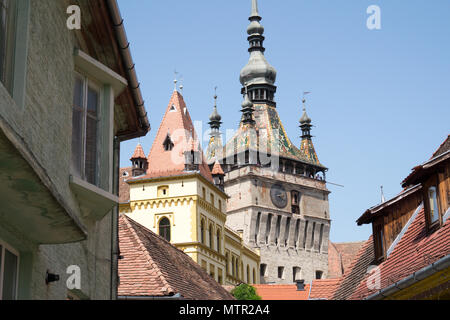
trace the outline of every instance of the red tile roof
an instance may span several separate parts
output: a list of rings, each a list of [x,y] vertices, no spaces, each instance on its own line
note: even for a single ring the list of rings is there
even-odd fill
[[[223,171],[221,166],[217,160],[214,165],[211,173],[213,174],[211,175],[224,175],[224,171]]]
[[[338,243],[332,243],[330,240],[328,248],[328,278],[338,278],[342,276],[348,269],[361,248],[365,241],[358,242]]]
[[[128,183],[126,183],[126,180],[132,178],[132,169],[131,167],[128,167],[124,168],[120,168],[119,185],[119,203],[126,203],[129,201],[130,195],[130,187]]]
[[[182,95],[178,91],[174,91],[171,98],[165,114],[161,122],[148,157],[148,169],[146,175],[138,178],[145,179],[160,177],[173,176],[185,174],[185,162],[184,151],[189,150],[200,151],[201,159],[201,163],[199,167],[200,174],[212,183],[213,181],[210,170],[205,161],[193,124]],[[168,135],[174,145],[171,151],[164,150],[164,143]]]
[[[335,278],[337,279],[323,279],[315,280],[312,282],[312,286],[311,291],[309,295],[309,299],[322,299],[331,300],[333,297],[339,285],[341,280],[340,278]]]
[[[120,282],[118,290],[119,297],[155,297],[172,296],[179,293],[184,299],[199,300],[230,300],[234,299],[223,287],[212,278],[196,263],[186,254],[172,245],[161,237],[152,232],[125,215],[119,215],[119,239],[120,253],[123,258],[119,260],[119,272]]]
[[[297,287],[296,284],[289,285],[283,284],[276,285],[268,284],[261,284],[257,285],[253,285],[256,289],[258,295],[264,300],[308,300],[309,291],[310,285],[305,283],[305,291],[297,291]]]
[[[450,150],[450,135],[448,135],[446,139],[433,154],[431,158],[431,159],[436,157],[444,153],[449,150]]]
[[[344,274],[335,293],[334,292],[333,300],[346,300],[351,296],[367,273],[368,267],[373,263],[374,259],[373,237],[371,236],[364,244],[360,249],[358,253],[346,272]]]
[[[147,157],[146,157],[143,149],[141,144],[139,143],[136,148],[130,160],[137,159],[147,159]]]
[[[324,299],[328,300],[332,298],[334,293],[339,285],[340,279],[321,279],[319,280],[314,280],[311,284],[305,283],[303,291],[297,291],[297,284],[262,284],[254,285],[258,295],[261,296],[262,300],[297,300]]]
[[[381,290],[401,280],[425,267],[450,254],[450,222],[449,220],[439,229],[430,235],[427,234],[424,210],[422,209],[409,227],[387,259],[379,265],[381,277]],[[374,293],[379,290],[370,290],[366,284],[367,274],[359,284],[357,290],[351,295],[350,299],[362,299]]]

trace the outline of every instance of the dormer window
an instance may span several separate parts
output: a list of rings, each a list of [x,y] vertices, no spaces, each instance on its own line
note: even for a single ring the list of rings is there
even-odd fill
[[[439,222],[439,216],[437,190],[435,186],[431,186],[433,187],[428,188],[428,192],[429,212],[429,217],[430,225],[432,225]]]
[[[385,247],[384,242],[385,244],[384,236],[384,232],[383,228],[382,217],[378,222],[374,223],[373,227],[374,245],[375,257],[376,261],[381,261],[384,259],[385,253]]]
[[[175,112],[176,110],[176,109],[175,105],[172,105],[169,111],[170,112]]]
[[[174,145],[169,135],[167,135],[166,139],[164,141],[163,146],[165,151],[171,151],[173,149]]]

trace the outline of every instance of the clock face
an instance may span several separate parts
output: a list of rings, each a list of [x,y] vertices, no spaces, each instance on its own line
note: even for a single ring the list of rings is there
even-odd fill
[[[286,207],[287,203],[287,195],[285,190],[282,185],[278,184],[276,184],[271,187],[271,189],[270,193],[272,201],[275,206],[279,208],[283,208]]]

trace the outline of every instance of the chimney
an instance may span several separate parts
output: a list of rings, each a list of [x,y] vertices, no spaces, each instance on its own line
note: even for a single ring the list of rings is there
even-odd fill
[[[304,280],[297,280],[295,281],[297,286],[297,291],[304,291],[305,289],[304,284]]]

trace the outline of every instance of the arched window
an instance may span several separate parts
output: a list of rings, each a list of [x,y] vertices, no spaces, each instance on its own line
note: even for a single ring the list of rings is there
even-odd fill
[[[248,284],[251,283],[250,278],[250,268],[248,264],[247,267],[247,282]]]
[[[200,231],[201,243],[204,244],[205,244],[205,224],[203,218],[201,221]]]
[[[221,243],[220,238],[221,240],[221,233],[219,228],[217,231],[217,240],[216,238],[217,252],[219,252],[220,254],[221,250]]]
[[[171,139],[169,135],[167,135],[166,138],[163,143],[163,147],[165,151],[171,151],[173,149],[174,145],[174,144]]]
[[[159,223],[159,235],[165,239],[170,242],[171,238],[170,229],[170,220],[165,217],[161,219]]]
[[[232,276],[235,276],[235,270],[236,272],[235,267],[236,267],[235,263],[235,259],[236,258],[232,257],[232,262],[231,260],[232,264]]]
[[[254,267],[253,270],[253,284],[256,284],[256,271]]]
[[[224,274],[228,275],[229,273],[229,256],[227,252],[225,255],[225,269],[226,267],[225,271],[226,273]]]
[[[213,248],[213,224],[210,224],[209,229],[209,246],[212,250]]]

